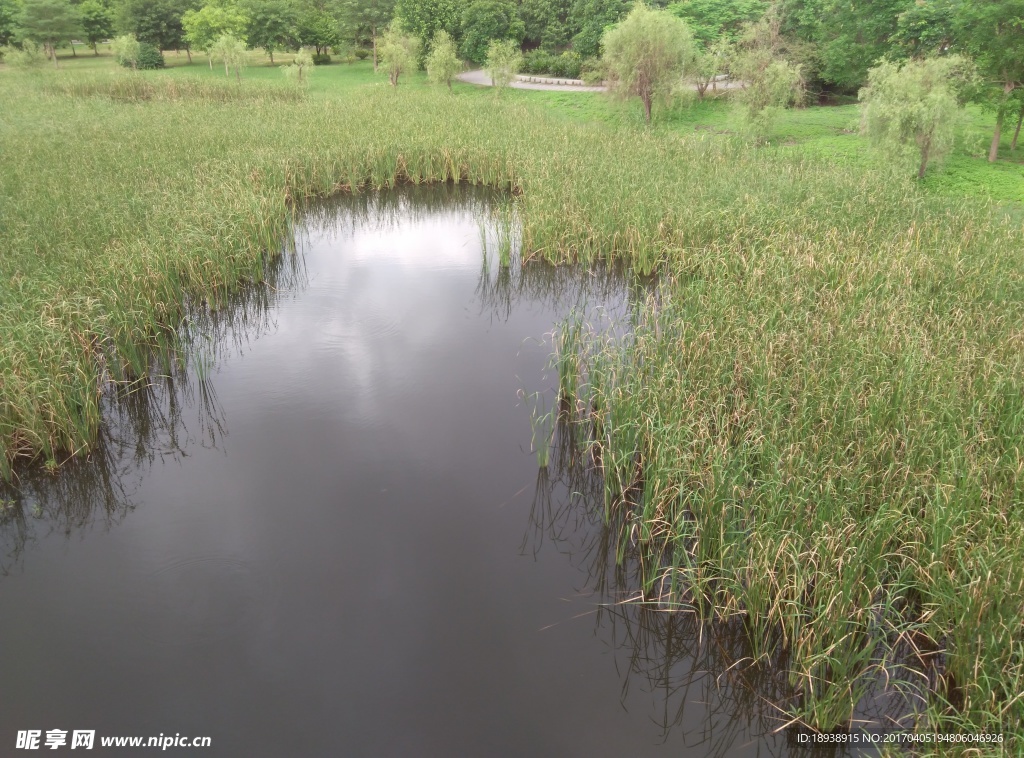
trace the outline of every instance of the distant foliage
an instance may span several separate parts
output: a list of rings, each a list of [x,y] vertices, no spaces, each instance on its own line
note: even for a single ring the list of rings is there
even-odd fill
[[[241,72],[247,65],[246,45],[242,40],[230,34],[222,34],[212,48],[213,56],[223,62],[227,77],[233,71],[237,81],[241,81]]]
[[[314,69],[314,62],[313,57],[308,50],[300,49],[294,58],[291,64],[282,68],[284,75],[295,82],[300,87],[305,87],[308,83]]]
[[[140,70],[150,70],[161,69],[165,67],[165,60],[161,51],[153,45],[148,43],[140,43],[137,68]]]
[[[93,49],[94,55],[98,55],[97,43],[113,36],[114,22],[113,15],[108,6],[99,0],[86,0],[79,5],[83,37]]]
[[[570,5],[569,0],[520,0],[519,13],[524,23],[524,42],[550,52],[564,47],[568,44],[570,36],[568,21]]]
[[[565,51],[559,55],[554,55],[544,50],[537,49],[523,55],[523,66],[522,70],[526,73],[576,79],[581,77],[583,61],[580,55],[574,51]]]
[[[24,0],[20,12],[16,17],[16,26],[21,37],[40,44],[56,66],[57,62],[55,47],[76,37],[81,33],[81,19],[78,9],[66,0]]]
[[[461,19],[461,31],[462,37],[461,52],[466,59],[477,64],[483,63],[487,56],[488,47],[491,41],[509,39],[521,44],[525,31],[525,27],[519,15],[517,5],[511,0],[476,0],[467,5]]]
[[[115,60],[121,66],[134,69],[138,69],[140,60],[141,46],[139,42],[133,34],[127,34],[119,36],[113,40],[112,49]]]
[[[686,21],[702,50],[708,50],[719,40],[733,41],[740,36],[746,23],[755,22],[763,16],[769,5],[765,0],[684,0],[680,2],[674,2],[667,8],[670,12]]]
[[[185,39],[192,49],[210,52],[224,34],[244,41],[244,36],[249,20],[240,10],[233,6],[209,4],[197,10],[189,10],[184,13],[181,21]]]
[[[447,32],[441,30],[436,33],[430,47],[426,60],[426,67],[428,78],[434,84],[446,84],[451,91],[451,80],[462,68],[462,64],[457,55],[455,42]]]
[[[13,43],[15,39],[15,25],[16,19],[20,6],[18,0],[0,0],[0,48],[5,48]],[[0,59],[4,55],[0,53]]]
[[[495,40],[489,44],[485,68],[492,81],[493,85],[499,92],[511,83],[521,68],[523,58],[518,44],[510,40]]]
[[[248,19],[244,29],[244,37],[251,48],[263,48],[273,64],[275,51],[293,47],[297,44],[298,28],[298,15],[294,4],[285,0],[245,0],[240,7],[241,13]]]
[[[393,87],[397,87],[401,74],[415,69],[418,56],[420,52],[421,44],[418,38],[405,32],[399,22],[395,21],[390,24],[378,45],[378,49],[382,64],[388,72],[389,80]]]
[[[460,18],[466,3],[457,0],[397,0],[394,11],[395,18],[405,32],[420,40],[432,40],[437,31],[444,30],[454,37],[458,36]]]
[[[657,96],[670,96],[681,83],[684,75],[692,68],[695,52],[693,37],[686,23],[667,11],[651,9],[639,2],[622,22],[605,33],[603,40],[604,61],[612,91],[623,97],[639,97],[643,103],[646,121],[650,122],[653,102]]]
[[[569,14],[569,27],[573,31],[572,48],[583,57],[597,56],[601,54],[601,40],[606,31],[629,13],[634,4],[631,0],[573,0]]]
[[[116,6],[116,25],[123,33],[132,34],[141,42],[147,42],[162,50],[177,50],[189,48],[182,24],[182,18],[186,11],[196,6],[193,0],[121,0]]]
[[[784,57],[785,43],[781,35],[778,17],[767,16],[757,23],[749,24],[736,46],[729,64],[730,74],[741,85],[730,94],[737,106],[740,123],[751,136],[762,139],[769,134],[775,119],[781,110],[803,102],[805,88],[802,67]]]
[[[977,77],[973,63],[959,56],[908,61],[902,64],[884,61],[869,72],[869,84],[859,92],[862,105],[862,130],[874,144],[898,159],[909,154],[917,157],[918,179],[924,177],[929,162],[941,160],[953,146],[957,127],[963,119],[963,94],[969,90]]]
[[[20,46],[8,45],[0,49],[0,57],[7,64],[15,68],[26,69],[37,67],[46,62],[46,56],[42,47],[30,40],[24,40]]]

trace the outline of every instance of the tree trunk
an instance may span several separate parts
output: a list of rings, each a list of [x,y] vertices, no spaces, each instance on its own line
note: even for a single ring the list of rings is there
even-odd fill
[[[373,69],[376,74],[378,69],[377,42],[376,27],[374,24],[371,29],[372,34],[373,38]]]
[[[226,77],[230,77],[230,73],[228,63],[226,58],[225,56],[224,64]]]
[[[94,51],[94,55],[97,56],[98,56],[98,51],[97,46],[95,42],[93,42],[92,45],[92,47]]]
[[[55,45],[51,44],[50,49],[52,56],[52,58],[55,68],[59,68],[58,62]]]
[[[930,140],[921,146],[921,160],[917,176],[918,180],[920,180],[924,178],[929,158],[930,146]]]
[[[190,49],[190,47],[186,47],[186,52],[188,59],[189,64],[191,65],[192,61]]]
[[[998,111],[996,124],[990,148],[988,159],[989,162],[996,162],[998,155],[998,151],[1001,139],[1001,133],[1004,116],[1002,108]]]
[[[212,52],[208,52],[208,57],[209,67],[212,72]]]
[[[1004,89],[1003,100],[1000,104],[997,114],[997,121],[989,153],[989,162],[995,162],[998,157],[998,151],[1001,139],[1002,127],[1005,115],[1006,107],[1009,98],[1015,87],[1015,82],[1006,78],[1004,85]]]
[[[1011,152],[1015,151],[1017,146],[1019,136],[1021,131],[1022,123],[1024,120],[1024,104],[1023,102],[1018,116],[1018,120],[1010,148]]]
[[[645,116],[645,121],[649,124],[651,121],[652,99],[650,95],[643,95],[642,98],[644,106]]]
[[[451,78],[448,78],[447,81],[447,85],[450,92],[452,92],[452,83]]]
[[[272,65],[274,64],[273,51],[274,50],[270,49],[268,51],[270,62]]]
[[[77,54],[75,46],[73,42],[70,43],[72,49],[73,57],[77,57]]]

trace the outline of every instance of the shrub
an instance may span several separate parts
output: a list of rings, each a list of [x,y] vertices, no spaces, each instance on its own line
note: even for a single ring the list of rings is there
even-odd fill
[[[532,74],[542,74],[550,72],[555,57],[545,50],[537,49],[524,54],[522,69],[525,73]]]
[[[355,57],[360,61],[366,60],[370,55],[370,51],[364,48],[357,48],[354,52]]]
[[[161,69],[165,67],[165,61],[161,51],[154,46],[148,43],[140,43],[139,48],[137,68],[141,70],[150,70]]]
[[[518,43],[512,40],[492,40],[489,46],[485,65],[485,69],[490,76],[494,87],[499,92],[511,83],[522,64],[522,56]]]
[[[603,64],[599,58],[591,57],[582,61],[581,66],[580,77],[584,83],[591,86],[600,85],[606,77],[606,73]]]
[[[20,47],[13,45],[0,48],[0,60],[4,60],[9,65],[16,68],[30,68],[42,64],[45,60],[45,56],[41,47],[31,40],[24,40]]]
[[[331,54],[323,53],[317,53],[312,55],[312,61],[314,65],[318,66],[331,64],[332,60]]]
[[[571,51],[565,51],[560,55],[553,59],[550,73],[558,77],[578,79],[581,73],[582,59],[578,53]]]

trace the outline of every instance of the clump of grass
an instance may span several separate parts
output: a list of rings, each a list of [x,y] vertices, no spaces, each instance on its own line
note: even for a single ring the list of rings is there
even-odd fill
[[[170,345],[189,296],[220,304],[243,282],[262,280],[266,260],[279,254],[296,202],[306,198],[412,184],[459,182],[513,190],[523,260],[625,262],[637,272],[661,271],[663,285],[635,309],[630,333],[619,340],[572,338],[578,358],[563,357],[565,401],[587,431],[606,486],[606,513],[629,515],[628,539],[646,553],[643,591],[666,586],[705,616],[741,619],[763,650],[784,646],[800,701],[786,706],[791,716],[821,730],[847,725],[866,680],[893,661],[891,652],[912,637],[942,652],[944,686],[931,689],[919,729],[997,732],[1019,741],[1024,717],[1024,522],[1021,518],[1024,422],[1024,278],[1019,261],[1024,238],[1018,221],[983,201],[948,203],[881,169],[836,168],[826,160],[717,140],[565,122],[510,99],[445,100],[426,90],[356,92],[343,104],[309,98],[284,108],[274,98],[233,100],[229,110],[210,97],[193,99],[189,108],[157,96],[137,104],[67,92],[9,73],[0,79],[1,221],[5,242],[0,269],[0,463],[8,476],[12,459],[40,455],[52,460],[87,449],[96,436],[106,381],[135,382]]]
[[[46,78],[44,90],[51,94],[77,98],[100,97],[119,102],[176,101],[223,103],[245,101],[295,103],[305,99],[305,92],[300,88],[265,83],[236,83],[212,79],[189,77],[152,77],[133,72],[120,72],[116,75],[85,75],[80,72]]]

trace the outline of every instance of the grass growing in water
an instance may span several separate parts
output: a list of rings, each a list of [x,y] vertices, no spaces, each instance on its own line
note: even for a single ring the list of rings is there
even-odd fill
[[[344,103],[302,98],[284,108],[273,98],[198,97],[185,108],[171,97],[118,98],[115,84],[64,88],[43,76],[35,83],[6,71],[0,78],[1,226],[6,244],[0,264],[0,460],[87,450],[96,435],[106,378],[129,383],[145,375],[153,351],[170,350],[187,295],[217,306],[242,282],[262,279],[265,259],[279,252],[296,201],[313,196],[415,183],[460,181],[514,189],[524,257],[558,262],[624,260],[639,272],[662,271],[664,285],[641,310],[631,336],[614,344],[575,335],[578,357],[563,398],[585,415],[604,471],[608,512],[629,507],[627,538],[648,550],[647,591],[664,583],[701,614],[744,618],[755,641],[784,640],[798,699],[784,708],[818,729],[845,725],[870,667],[887,666],[897,645],[911,640],[926,661],[941,661],[943,685],[932,692],[921,730],[1003,733],[1018,746],[1024,714],[1024,528],[1021,517],[1024,422],[1024,292],[1021,227],[990,204],[925,197],[910,180],[883,172],[732,142],[568,122],[523,103],[414,90],[353,92]]]

